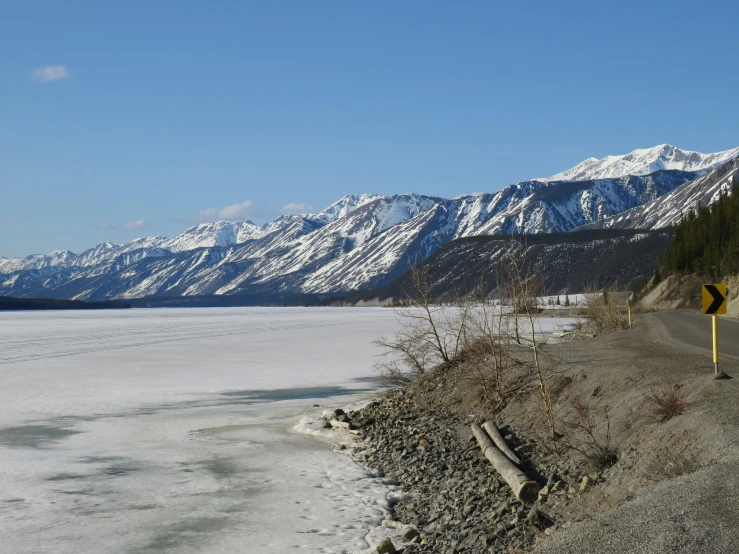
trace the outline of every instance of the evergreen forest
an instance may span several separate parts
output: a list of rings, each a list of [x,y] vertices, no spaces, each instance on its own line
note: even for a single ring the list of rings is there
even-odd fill
[[[739,194],[728,194],[724,191],[717,200],[709,206],[699,206],[697,210],[691,209],[675,227],[673,241],[670,247],[660,258],[655,275],[655,283],[670,274],[693,274],[715,281],[724,276],[739,273]],[[733,190],[737,189],[736,183]]]

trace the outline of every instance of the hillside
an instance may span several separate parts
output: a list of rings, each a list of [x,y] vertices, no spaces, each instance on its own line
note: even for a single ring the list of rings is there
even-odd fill
[[[443,247],[425,262],[434,297],[448,298],[458,294],[467,294],[476,286],[482,283],[487,294],[495,293],[499,263],[506,253],[513,252],[528,274],[538,274],[544,292],[550,294],[563,294],[567,292],[580,292],[589,287],[620,287],[631,289],[650,277],[656,266],[657,256],[669,246],[671,239],[670,232],[593,230],[576,232],[520,236],[482,236],[459,239]],[[353,293],[346,297],[347,302],[369,301],[375,299],[402,299],[410,288],[410,275],[405,274],[387,285],[370,290]]]
[[[717,190],[716,196],[709,205],[701,205],[695,209],[687,209],[687,214],[674,226],[674,239],[670,247],[660,255],[650,289],[643,291],[644,295],[639,304],[643,310],[683,307],[701,307],[701,284],[707,282],[723,282],[728,284],[728,315],[739,315],[739,228],[739,197],[736,193],[738,185],[734,184],[731,189],[721,188]],[[731,172],[721,183],[727,182]]]
[[[725,163],[702,175],[647,203],[591,224],[582,227],[586,229],[654,229],[670,227],[681,221],[690,210],[694,210],[701,206],[708,206],[717,199],[722,191],[727,192],[739,178],[739,157],[735,157]]]

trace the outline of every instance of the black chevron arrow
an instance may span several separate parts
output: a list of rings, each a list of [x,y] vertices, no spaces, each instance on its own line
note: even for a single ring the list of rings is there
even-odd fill
[[[713,298],[713,302],[711,304],[705,312],[705,314],[715,314],[720,308],[725,301],[725,298],[715,285],[704,285],[705,289],[710,293]]]

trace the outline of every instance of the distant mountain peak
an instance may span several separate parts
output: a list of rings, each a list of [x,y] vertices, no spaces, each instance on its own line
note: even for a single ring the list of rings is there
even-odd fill
[[[386,194],[350,194],[346,195],[339,200],[324,209],[317,214],[317,218],[327,221],[333,221],[341,218],[361,207],[380,198],[385,198]]]
[[[546,178],[535,179],[546,182],[559,181],[580,181],[622,177],[628,175],[641,176],[664,170],[677,170],[693,172],[704,172],[724,163],[739,154],[739,148],[710,154],[706,154],[681,149],[669,144],[662,144],[649,148],[637,149],[627,154],[607,156],[602,159],[591,157],[569,169]]]

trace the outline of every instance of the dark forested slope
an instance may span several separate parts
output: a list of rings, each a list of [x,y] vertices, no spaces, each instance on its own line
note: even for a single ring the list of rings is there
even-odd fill
[[[467,294],[481,283],[487,295],[496,291],[499,264],[507,252],[513,251],[527,274],[537,274],[543,292],[554,294],[568,292],[580,292],[589,286],[634,288],[650,277],[656,267],[658,255],[667,249],[671,241],[671,231],[654,232],[631,230],[589,230],[576,232],[515,236],[475,236],[456,240],[442,248],[425,262],[434,297],[441,298]],[[345,300],[351,302],[390,298],[401,299],[410,288],[410,277],[407,273],[385,286],[349,294]]]
[[[7,310],[19,311],[20,310],[54,310],[87,309],[124,309],[131,308],[130,304],[120,301],[88,302],[72,300],[42,299],[25,299],[0,296],[0,311]]]
[[[664,276],[677,273],[686,274],[694,273],[712,280],[739,273],[739,195],[735,194],[738,186],[734,185],[732,195],[721,191],[718,199],[709,206],[702,206],[688,210],[687,215],[674,227],[674,240],[671,246],[660,258],[657,273],[657,282]]]

